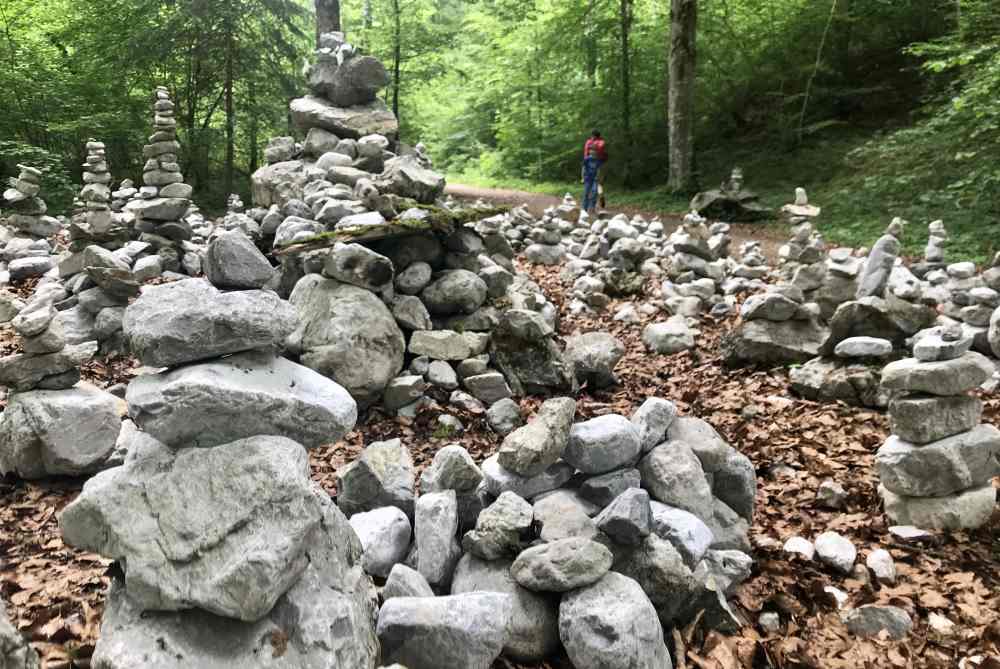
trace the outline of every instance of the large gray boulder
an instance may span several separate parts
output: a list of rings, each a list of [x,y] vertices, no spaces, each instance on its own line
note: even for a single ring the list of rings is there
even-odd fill
[[[983,403],[979,398],[966,395],[947,397],[921,396],[894,398],[889,405],[891,432],[902,440],[918,444],[929,443],[970,430],[979,425],[983,410]]]
[[[64,390],[40,390],[11,394],[5,410],[0,416],[0,474],[13,472],[22,478],[33,479],[53,475],[81,475],[99,471],[113,451],[121,428],[121,418],[124,408],[119,398],[87,384]]]
[[[675,440],[664,443],[650,451],[639,463],[639,470],[642,476],[642,484],[654,499],[662,503],[688,511],[704,521],[713,516],[713,494],[700,460],[686,442]]]
[[[394,268],[392,262],[387,258],[360,244],[347,244],[337,243],[324,260],[323,274],[330,278],[376,292],[384,288],[394,280]]]
[[[887,390],[925,393],[941,396],[949,396],[958,395],[977,388],[993,376],[994,367],[987,357],[971,351],[956,359],[931,362],[921,362],[912,357],[890,363],[882,370],[882,387]]]
[[[590,332],[572,336],[566,339],[565,357],[573,366],[577,380],[582,384],[586,383],[590,388],[600,388],[616,384],[617,380],[614,374],[614,369],[625,353],[625,346],[608,332]]]
[[[904,441],[894,434],[889,437],[876,454],[880,482],[887,489],[898,495],[917,497],[940,497],[985,484],[1000,473],[1000,430],[993,426],[983,424],[969,431],[926,444],[918,445]]]
[[[79,378],[77,367],[93,358],[98,353],[99,345],[97,341],[87,341],[82,343],[69,345],[57,352],[40,355],[27,355],[23,353],[17,353],[0,358],[0,385],[15,391],[26,391],[43,386],[55,389],[61,389],[73,386]],[[68,383],[62,381],[66,374],[75,377]]]
[[[249,237],[240,230],[224,231],[211,241],[204,257],[203,265],[206,277],[215,287],[222,289],[244,290],[261,288],[274,276],[275,270]]]
[[[388,506],[365,512],[357,513],[350,517],[350,525],[360,539],[363,551],[362,558],[362,565],[365,572],[374,576],[386,578],[396,564],[403,562],[409,549],[412,532],[410,522],[405,513],[396,507]]]
[[[574,468],[564,462],[557,462],[549,467],[539,475],[530,477],[523,477],[504,468],[499,461],[496,454],[483,461],[481,467],[484,478],[484,486],[491,495],[498,496],[506,491],[510,491],[526,499],[530,499],[545,492],[557,489],[563,485],[573,476]]]
[[[306,131],[316,127],[323,128],[342,138],[356,139],[371,134],[380,134],[390,138],[397,137],[399,128],[397,119],[381,100],[373,100],[367,103],[348,107],[339,107],[321,98],[313,96],[307,96],[293,100],[290,104],[291,119],[299,129]]]
[[[640,586],[632,579],[612,571],[595,583],[566,594],[561,601],[559,613],[559,625],[560,637],[573,664],[578,669],[672,669],[672,662],[664,641],[663,631],[653,606]]]
[[[533,519],[533,510],[530,504],[512,492],[504,492],[490,505],[479,514],[474,529],[466,533],[462,541],[462,547],[470,553],[484,560],[496,560],[509,555],[516,556],[528,541]]]
[[[487,288],[485,282],[474,273],[463,269],[459,269],[444,272],[437,277],[422,291],[420,296],[430,313],[437,316],[445,316],[455,314],[471,314],[481,307],[485,302],[487,294]]]
[[[415,473],[411,454],[398,438],[384,442],[373,442],[366,447],[358,458],[344,466],[337,472],[338,488],[337,504],[349,517],[358,512],[368,511],[385,506],[394,506],[401,509],[410,518],[414,512],[414,493]]]
[[[193,446],[207,447],[257,435],[275,435],[287,437],[309,448],[336,442],[355,426],[357,406],[353,398],[338,384],[310,369],[266,352],[255,351],[239,354],[216,361],[189,365],[159,374],[136,377],[129,385],[126,396],[131,417],[144,430],[160,441],[175,447]]]
[[[515,559],[510,569],[511,576],[522,586],[536,592],[566,592],[595,583],[603,577],[613,565],[613,555],[608,548],[593,540],[577,537],[572,537],[543,544],[526,549]]]
[[[530,591],[517,583],[510,574],[511,560],[483,560],[467,554],[459,562],[456,568],[451,588],[452,595],[470,592],[493,592],[510,595],[513,605],[513,613],[509,629],[509,637],[503,649],[504,656],[517,662],[528,663],[540,662],[557,652],[559,647],[558,616],[557,604],[547,596]]]
[[[338,382],[362,405],[371,404],[379,398],[388,382],[403,369],[405,342],[402,333],[388,308],[377,296],[366,290],[311,274],[297,282],[289,300],[298,312],[299,325],[289,339],[289,346],[300,353],[303,364]]]
[[[381,62],[372,56],[356,56],[339,63],[336,54],[322,54],[311,68],[308,77],[308,85],[315,94],[338,106],[347,107],[374,101],[379,90],[385,87],[390,81],[389,76]]]
[[[296,581],[258,621],[247,622],[226,618],[198,609],[172,613],[144,611],[143,606],[135,601],[132,588],[119,578],[113,579],[92,664],[95,669],[189,669],[194,666],[215,669],[374,669],[378,664],[378,643],[375,633],[375,590],[360,566],[361,546],[342,514],[323,492],[312,489],[321,513],[320,521],[307,540],[304,552],[306,566]]]
[[[713,494],[749,522],[752,520],[756,491],[756,474],[754,466],[747,456],[730,446],[714,428],[711,424],[699,418],[691,416],[684,416],[673,421],[667,431],[667,439],[684,442],[696,455],[710,482]]]
[[[616,414],[608,414],[575,424],[570,430],[568,443],[562,458],[584,474],[601,474],[634,464],[641,451],[641,443],[639,433],[631,421],[624,417]]]
[[[456,538],[459,520],[456,492],[450,491],[423,494],[416,500],[414,529],[416,545],[416,559],[417,569],[432,586],[446,587],[450,582],[454,568],[461,555],[461,549]]]
[[[254,349],[281,347],[296,323],[294,310],[274,293],[256,290],[222,293],[204,279],[188,279],[177,282],[145,287],[140,297],[126,309],[123,325],[123,331],[133,353],[145,364],[151,366],[171,366]]]
[[[655,534],[650,534],[637,546],[617,552],[613,570],[634,580],[643,590],[653,605],[662,624],[668,626],[687,622],[680,618],[690,602],[698,596],[700,587],[681,555],[671,543]]]
[[[771,365],[800,364],[818,355],[821,347],[828,337],[828,331],[814,320],[793,320],[778,322],[763,320],[744,321],[723,342],[724,363],[731,368],[746,365]]]
[[[642,452],[647,452],[662,442],[667,431],[677,417],[677,408],[671,401],[653,397],[646,400],[635,412],[630,419],[639,434]]]
[[[377,631],[382,650],[382,663],[398,663],[410,669],[439,669],[446,667],[469,669],[489,669],[502,651],[510,636],[509,629],[513,613],[513,602],[509,595],[493,592],[469,592],[463,594],[429,598],[396,597],[386,602],[379,611]]]
[[[505,312],[490,338],[491,358],[507,379],[514,395],[535,394],[571,394],[578,388],[573,366],[552,339],[554,332],[541,313],[520,309],[512,309]]]
[[[929,530],[945,530],[952,531],[978,528],[989,521],[996,507],[997,498],[996,491],[990,483],[982,486],[961,491],[950,495],[939,497],[911,497],[898,495],[880,485],[878,491],[884,505],[886,514],[896,525],[910,525]]]
[[[120,467],[107,470],[88,480],[78,498],[59,515],[60,528],[67,544],[123,561],[128,597],[144,610],[174,611],[195,608],[251,623],[266,615],[309,565],[306,545],[320,525],[323,510],[310,486],[308,458],[301,445],[281,437],[260,436],[206,449],[190,448],[174,450],[163,445]]]
[[[394,194],[401,197],[411,198],[422,204],[433,204],[443,192],[446,184],[444,176],[421,165],[414,156],[397,156],[386,161],[383,171],[377,182],[380,191]]]
[[[524,477],[531,477],[540,475],[561,457],[567,445],[576,409],[576,402],[571,398],[554,398],[544,402],[535,416],[528,424],[513,431],[504,438],[498,453],[498,463],[507,470]]]

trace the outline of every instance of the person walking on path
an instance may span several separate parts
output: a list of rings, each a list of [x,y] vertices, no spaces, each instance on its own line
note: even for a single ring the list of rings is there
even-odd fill
[[[607,151],[606,144],[599,131],[594,130],[584,146],[584,155],[582,171],[582,176],[584,187],[583,209],[592,215],[596,209],[603,179],[603,168],[607,160]]]

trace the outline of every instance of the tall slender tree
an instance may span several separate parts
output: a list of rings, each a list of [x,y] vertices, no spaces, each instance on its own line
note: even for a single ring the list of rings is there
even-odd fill
[[[622,89],[622,114],[621,119],[624,142],[621,161],[622,179],[626,185],[631,185],[631,159],[634,145],[631,124],[631,100],[632,78],[630,50],[630,39],[633,20],[633,0],[620,0],[620,10],[619,14],[620,28],[620,49]]]
[[[316,38],[318,47],[320,35],[329,32],[339,32],[342,28],[340,5],[340,0],[314,0],[316,16]]]
[[[669,42],[668,113],[669,139],[669,170],[668,187],[677,192],[688,192],[694,189],[693,150],[695,80],[697,60],[696,45],[698,10],[697,0],[672,0],[670,14],[671,26]]]

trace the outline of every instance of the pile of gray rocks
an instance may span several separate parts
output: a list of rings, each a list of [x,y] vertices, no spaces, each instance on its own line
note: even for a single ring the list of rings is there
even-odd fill
[[[882,370],[882,386],[895,394],[889,406],[892,433],[876,455],[880,481],[879,491],[887,514],[897,525],[912,525],[933,531],[978,528],[991,518],[997,496],[990,479],[1000,474],[1000,432],[992,425],[981,424],[982,400],[969,394],[993,375],[994,368],[987,358],[970,350],[973,340],[956,325],[925,330],[914,339],[913,357],[891,363]]]
[[[50,255],[52,247],[48,239],[57,233],[63,226],[58,219],[46,215],[47,205],[40,196],[42,172],[37,168],[18,164],[19,177],[10,179],[10,187],[3,192],[3,199],[9,211],[4,220],[14,231],[4,228],[0,231],[5,244],[0,256],[5,261],[8,280],[16,282],[42,276],[53,267],[55,261]]]
[[[126,311],[123,327],[131,348],[143,364],[163,371],[136,377],[126,389],[131,425],[123,463],[88,480],[79,496],[59,516],[65,542],[118,561],[120,572],[113,577],[92,666],[104,668],[204,666],[233,667],[294,666],[375,666],[377,647],[373,625],[373,589],[360,567],[360,545],[342,513],[310,479],[307,449],[342,438],[355,425],[357,406],[348,393],[334,382],[276,354],[295,325],[295,311],[273,293],[256,290],[221,292],[201,278],[148,287]]]
[[[338,503],[363,543],[362,565],[375,579],[385,579],[377,627],[384,664],[396,662],[413,669],[453,666],[487,669],[499,655],[521,662],[540,662],[564,647],[575,667],[670,667],[663,630],[685,624],[703,609],[708,626],[731,630],[741,620],[726,600],[750,573],[748,528],[756,487],[751,461],[726,444],[710,425],[694,417],[677,417],[673,403],[649,398],[630,418],[612,413],[575,423],[576,402],[570,398],[547,399],[529,422],[507,434],[498,452],[479,464],[457,443],[441,449],[420,478],[420,496],[415,493],[416,476],[410,452],[397,440],[370,444],[358,459],[339,472]]]

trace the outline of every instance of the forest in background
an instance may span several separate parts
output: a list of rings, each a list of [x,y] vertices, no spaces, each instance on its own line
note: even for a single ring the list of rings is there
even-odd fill
[[[694,185],[714,188],[736,163],[771,205],[789,200],[793,186],[803,184],[823,207],[827,236],[848,243],[869,243],[892,214],[913,220],[909,248],[922,244],[928,219],[944,218],[959,248],[982,259],[998,245],[1000,214],[1000,16],[991,0],[698,0],[694,128]],[[610,139],[612,200],[659,210],[682,210],[688,194],[667,189],[670,0],[341,0],[343,25],[353,43],[382,58],[393,77],[384,99],[400,115],[403,142],[423,141],[452,180],[560,191],[577,186],[581,140],[596,126]],[[305,91],[303,67],[314,45],[313,0],[0,0],[0,169],[9,176],[16,161],[44,165],[54,210],[71,200],[87,137],[105,140],[115,178],[136,177],[141,169],[139,149],[150,130],[149,95],[156,84],[169,86],[178,104],[183,167],[201,205],[210,211],[220,208],[230,190],[247,194],[249,176],[260,164],[268,137],[290,133],[286,102]]]

